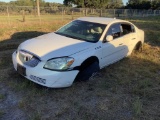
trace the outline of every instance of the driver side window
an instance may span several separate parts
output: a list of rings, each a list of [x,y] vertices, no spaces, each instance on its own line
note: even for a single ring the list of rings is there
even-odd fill
[[[111,35],[113,36],[113,39],[115,39],[121,36],[121,33],[120,24],[114,24],[112,25],[111,25],[107,32],[106,36]]]

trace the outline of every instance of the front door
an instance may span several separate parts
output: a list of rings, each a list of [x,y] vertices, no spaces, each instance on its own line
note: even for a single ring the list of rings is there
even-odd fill
[[[111,35],[113,36],[113,40],[109,42],[103,43],[102,45],[103,49],[102,53],[103,59],[103,65],[105,66],[113,63],[124,57],[126,53],[125,49],[124,40],[122,36],[121,35],[121,31],[120,24],[118,23],[116,24],[114,24],[110,26],[106,34],[107,37],[107,35]]]

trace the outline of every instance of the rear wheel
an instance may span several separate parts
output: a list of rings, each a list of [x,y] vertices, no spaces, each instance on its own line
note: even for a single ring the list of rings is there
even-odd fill
[[[92,78],[97,74],[100,69],[99,64],[96,60],[95,62],[94,62],[82,69],[79,73],[76,78],[77,81],[86,81]]]
[[[142,52],[143,48],[143,47],[141,42],[138,42],[134,48],[134,51],[137,52]]]

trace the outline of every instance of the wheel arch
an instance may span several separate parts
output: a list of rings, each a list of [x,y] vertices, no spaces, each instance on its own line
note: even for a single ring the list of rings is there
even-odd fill
[[[81,64],[79,68],[79,72],[76,77],[74,81],[74,82],[79,81],[87,81],[92,75],[91,76],[92,72],[94,72],[95,69],[99,69],[98,70],[98,72],[100,68],[98,67],[100,66],[97,67],[93,66],[92,66],[91,70],[88,70],[87,68],[92,65],[94,64],[95,65],[95,64],[99,65],[99,60],[98,57],[94,56],[92,56],[84,60]],[[94,69],[93,70],[94,67],[96,68]]]
[[[135,46],[134,50],[140,51],[139,50],[141,49],[143,45],[142,41],[138,41]]]
[[[91,64],[95,62],[98,62],[99,65],[99,61],[98,57],[94,56],[92,56],[88,58],[83,61],[80,66],[80,70],[79,68],[80,71],[84,69]]]

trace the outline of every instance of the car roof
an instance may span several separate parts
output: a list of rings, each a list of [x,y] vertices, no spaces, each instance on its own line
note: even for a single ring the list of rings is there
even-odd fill
[[[114,18],[100,17],[83,17],[76,19],[79,20],[91,22],[97,23],[106,24],[106,25],[112,22],[126,22],[126,21]]]

